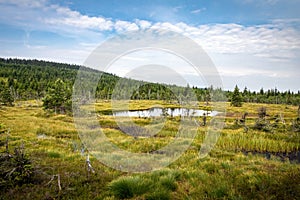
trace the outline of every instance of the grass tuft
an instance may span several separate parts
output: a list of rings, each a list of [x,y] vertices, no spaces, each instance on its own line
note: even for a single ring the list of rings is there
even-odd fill
[[[149,188],[149,183],[142,179],[138,177],[133,177],[129,176],[131,177],[122,177],[118,179],[111,182],[109,186],[110,189],[114,196],[121,199],[130,198],[134,197],[136,195],[140,195],[146,193]]]

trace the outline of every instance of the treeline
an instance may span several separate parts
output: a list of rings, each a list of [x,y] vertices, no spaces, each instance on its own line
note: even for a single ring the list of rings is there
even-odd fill
[[[285,104],[296,105],[300,105],[300,91],[296,92],[290,91],[291,90],[281,92],[275,88],[273,89],[264,90],[262,87],[259,92],[253,91],[251,91],[245,87],[243,91],[239,91],[239,90],[236,85],[235,91],[237,89],[238,89],[239,97],[242,102],[262,103],[273,104]],[[233,92],[227,91],[227,97],[229,97],[229,102],[235,96],[234,91]]]
[[[14,99],[18,100],[39,99],[44,97],[48,89],[54,84],[57,79],[61,79],[66,83],[68,87],[72,88],[72,84],[73,85],[76,78],[77,72],[81,66],[75,65],[66,64],[44,61],[35,60],[15,59],[5,59],[1,58],[0,61],[0,80],[4,81],[9,88]],[[107,87],[112,80],[110,79],[117,79],[117,77],[109,74],[103,73],[103,78],[104,80],[101,84],[103,85],[99,88]],[[87,73],[98,73],[97,71],[88,68],[82,67]]]
[[[17,59],[2,59],[0,61],[0,80],[5,87],[9,88],[11,94],[14,100],[43,99],[46,95],[48,90],[52,88],[58,79],[62,80],[67,87],[72,89],[74,83],[79,69],[80,68],[84,70],[80,73],[84,73],[88,80],[92,80],[101,75],[97,87],[93,87],[94,83],[93,81],[87,81],[89,85],[82,88],[89,88],[90,91],[83,89],[82,94],[88,98],[94,94],[97,99],[110,99],[114,94],[114,98],[121,99],[128,98],[127,94],[130,94],[129,98],[134,99],[147,99],[151,100],[155,99],[164,100],[176,100],[181,101],[192,98],[193,94],[192,89],[200,100],[211,100],[211,93],[214,91],[207,89],[199,89],[187,87],[182,87],[174,85],[165,85],[156,83],[152,83],[123,78],[107,73],[97,71],[89,68],[85,68],[77,65],[64,64],[45,61]],[[133,87],[135,90],[131,91]]]
[[[44,98],[49,90],[55,83],[58,79],[62,80],[66,86],[72,90],[79,68],[82,68],[87,77],[101,76],[100,80],[95,88],[88,92],[83,90],[82,92],[88,99],[93,93],[97,99],[109,99],[113,96],[119,99],[128,98],[127,94],[130,94],[130,99],[147,99],[172,100],[183,101],[195,98],[200,101],[230,101],[235,94],[231,91],[224,91],[212,87],[204,88],[190,87],[188,86],[184,87],[139,81],[128,79],[118,77],[112,74],[97,71],[92,69],[74,65],[36,60],[14,59],[6,59],[0,58],[0,84],[2,89],[0,89],[0,100],[3,105],[3,97],[1,101],[1,91],[7,96],[8,91],[10,92],[12,99],[17,100],[40,99]],[[300,105],[300,90],[296,93],[289,91],[282,92],[275,89],[265,90],[261,89],[259,92],[251,91],[246,88],[242,91],[238,91],[238,99],[243,102],[268,103],[289,104]],[[94,88],[92,86],[88,88]],[[95,84],[91,82],[90,84]]]

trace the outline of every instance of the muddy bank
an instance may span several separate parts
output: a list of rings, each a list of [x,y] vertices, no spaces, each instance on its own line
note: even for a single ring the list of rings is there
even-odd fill
[[[271,157],[275,157],[280,158],[281,161],[284,162],[288,160],[293,163],[295,163],[300,164],[300,151],[284,152],[267,152],[269,151],[264,152],[245,150],[241,150],[241,153],[242,151],[244,155],[252,154],[253,155],[259,155],[264,156],[267,160],[271,159]]]

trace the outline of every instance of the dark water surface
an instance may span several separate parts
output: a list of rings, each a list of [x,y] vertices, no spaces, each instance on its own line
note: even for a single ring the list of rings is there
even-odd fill
[[[145,110],[125,111],[115,111],[109,114],[120,117],[124,116],[125,117],[155,117],[162,116],[166,115],[174,117],[177,116],[203,116],[204,114],[207,116],[215,116],[219,113],[216,111],[208,111],[196,109],[178,108],[153,108]]]

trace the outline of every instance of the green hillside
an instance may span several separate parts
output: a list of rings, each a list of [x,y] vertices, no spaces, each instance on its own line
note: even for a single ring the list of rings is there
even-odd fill
[[[37,60],[7,59],[2,58],[0,61],[0,83],[7,86],[15,101],[16,100],[23,100],[40,99],[44,97],[48,88],[52,86],[57,79],[61,79],[67,84],[69,88],[72,88],[77,75],[78,70],[80,67],[88,74],[101,74],[101,78],[97,86],[96,91],[92,91],[97,99],[110,99],[116,84],[120,79],[124,83],[128,84],[129,88],[136,84],[143,85],[131,94],[131,99],[164,100],[176,100],[180,101],[188,93],[193,91],[193,93],[199,101],[227,101],[225,100],[231,101],[233,93],[232,91],[220,91],[220,89],[206,86],[202,88],[193,87],[189,88],[172,85],[168,85],[131,80],[118,77],[112,74],[101,72],[81,66]],[[279,91],[276,89],[270,89],[266,90],[262,89],[258,92],[249,90],[246,87],[238,92],[241,97],[241,101],[245,102],[264,103],[271,103],[300,105],[300,90],[296,93],[289,91]],[[122,92],[126,93],[126,87]],[[119,98],[122,98],[121,93]]]

